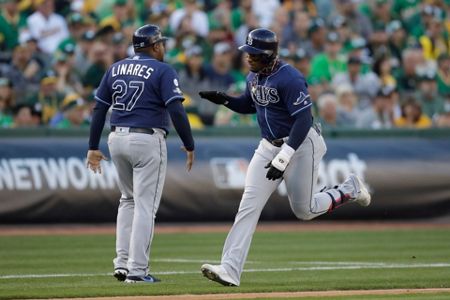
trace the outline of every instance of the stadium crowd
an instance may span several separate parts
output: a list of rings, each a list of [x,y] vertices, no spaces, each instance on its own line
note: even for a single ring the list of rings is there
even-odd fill
[[[258,27],[267,27],[277,34],[280,46],[279,57],[299,69],[306,77],[314,104],[314,116],[326,128],[413,128],[450,127],[450,0],[440,0],[202,0],[0,0],[0,127],[9,128],[47,126],[55,128],[71,128],[88,126],[96,89],[105,71],[113,62],[134,54],[130,42],[135,29],[145,23],[158,24],[167,36],[172,37],[167,43],[167,62],[175,66],[179,73],[181,87],[186,97],[184,103],[193,129],[208,126],[255,126],[255,117],[239,115],[200,99],[197,92],[201,90],[218,90],[233,94],[242,93],[245,88],[245,77],[248,71],[244,55],[237,50],[237,46],[243,44],[249,31]]]

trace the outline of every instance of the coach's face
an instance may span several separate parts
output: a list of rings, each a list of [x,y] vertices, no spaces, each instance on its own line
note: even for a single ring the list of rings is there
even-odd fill
[[[262,55],[247,54],[247,61],[249,65],[251,73],[252,72],[257,73],[263,69],[266,65],[265,63]]]
[[[164,61],[165,49],[165,43],[163,42],[157,42],[157,43],[153,45],[152,50],[153,53],[152,54],[153,57],[160,61]]]

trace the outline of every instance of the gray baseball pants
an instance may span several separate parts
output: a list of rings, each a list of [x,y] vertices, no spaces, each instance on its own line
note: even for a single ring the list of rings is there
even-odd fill
[[[112,160],[117,170],[121,195],[118,211],[116,229],[116,257],[113,261],[115,268],[127,268],[130,276],[143,276],[148,275],[150,250],[154,228],[154,220],[159,206],[165,179],[167,163],[167,151],[163,131],[156,129],[153,135],[141,133],[119,132],[116,127],[116,132],[111,132],[108,139],[108,145]]]
[[[266,178],[267,169],[263,168],[277,155],[281,148],[274,146],[263,138],[255,152],[248,167],[244,191],[234,223],[225,241],[221,263],[230,276],[238,283],[247,257],[253,235],[261,213],[268,199],[283,179],[273,181]],[[332,202],[330,196],[325,193],[314,193],[318,175],[319,164],[327,149],[323,138],[315,129],[311,128],[306,138],[294,154],[284,173],[284,178],[291,208],[298,219],[309,220],[327,212]]]

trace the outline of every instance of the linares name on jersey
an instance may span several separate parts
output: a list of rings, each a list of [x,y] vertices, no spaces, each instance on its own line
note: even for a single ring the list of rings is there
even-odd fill
[[[144,79],[148,79],[154,71],[154,69],[146,65],[140,64],[127,63],[125,64],[121,64],[113,65],[111,71],[111,77],[115,77],[119,75],[129,75],[143,77]]]

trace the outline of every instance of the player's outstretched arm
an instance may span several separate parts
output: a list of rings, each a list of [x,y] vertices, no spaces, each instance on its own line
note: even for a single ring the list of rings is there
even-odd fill
[[[244,94],[238,97],[234,97],[230,96],[223,92],[215,91],[200,91],[199,93],[200,97],[207,100],[219,105],[223,105],[232,110],[238,113],[247,114],[252,114],[256,112],[254,105],[253,107],[253,102],[248,100],[246,94]]]

